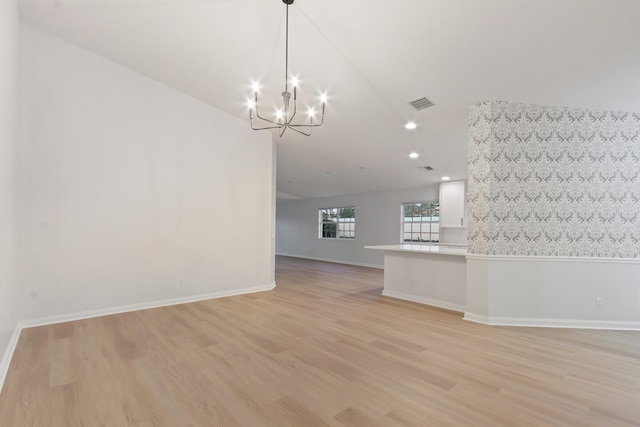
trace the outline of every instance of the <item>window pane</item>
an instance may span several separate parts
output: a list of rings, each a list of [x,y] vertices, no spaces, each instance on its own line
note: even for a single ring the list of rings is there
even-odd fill
[[[408,242],[429,242],[438,241],[439,237],[438,233],[439,229],[439,207],[438,203],[426,202],[410,203],[402,204],[402,240]]]
[[[437,218],[439,218],[439,204],[435,203],[434,202],[433,207],[432,217]]]
[[[323,225],[322,223],[323,230],[322,237],[329,238],[335,237],[336,230],[335,225],[336,224],[330,224],[324,223]]]
[[[355,238],[355,207],[341,207],[339,208],[325,208],[319,209],[319,237],[324,238],[340,239],[341,238]]]
[[[346,208],[342,208],[339,210],[339,214],[341,218],[354,218],[355,216],[355,211],[354,207],[348,207]]]
[[[412,213],[413,205],[409,204],[405,204],[404,206],[403,204],[404,212],[404,217],[411,217],[412,215]]]

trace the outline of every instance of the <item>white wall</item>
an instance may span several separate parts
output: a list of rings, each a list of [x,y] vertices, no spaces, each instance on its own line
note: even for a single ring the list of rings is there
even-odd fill
[[[640,330],[640,259],[557,257],[533,257],[469,255],[467,259],[467,303],[465,318],[487,324],[525,326],[542,326]]]
[[[336,197],[301,200],[278,201],[276,215],[276,254],[333,261],[358,265],[383,266],[383,252],[364,248],[369,245],[397,244],[401,242],[401,204],[411,202],[438,201],[438,186],[415,189],[370,193]],[[355,206],[356,216],[356,236],[354,240],[318,239],[318,212],[320,208],[340,207]]]
[[[384,251],[384,289],[382,295],[408,300],[459,312],[466,311],[467,282],[466,278],[467,268],[465,256],[455,255],[419,253],[414,252]]]
[[[15,152],[17,141],[17,110],[18,106],[17,93],[17,80],[18,20],[17,0],[9,0],[0,2],[0,362],[1,362],[16,323],[12,311],[14,272],[14,209],[15,193],[14,172]],[[0,363],[0,377],[3,370]],[[2,382],[0,378],[0,389]]]
[[[159,83],[27,25],[21,25],[20,74],[21,119],[20,123],[18,224],[20,236],[18,244],[18,299],[16,307],[18,319],[33,319],[156,301],[270,286],[273,281],[272,261],[273,207],[273,147],[270,134],[252,132],[247,122],[230,116]]]

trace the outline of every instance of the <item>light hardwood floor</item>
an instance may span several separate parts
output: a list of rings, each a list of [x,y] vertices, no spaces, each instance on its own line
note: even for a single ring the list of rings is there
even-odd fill
[[[464,321],[459,314],[380,296],[383,278],[383,270],[277,257],[277,288],[273,291],[89,319],[23,330],[0,399],[0,426],[291,426],[296,427],[319,426],[640,426],[640,332],[491,327]]]

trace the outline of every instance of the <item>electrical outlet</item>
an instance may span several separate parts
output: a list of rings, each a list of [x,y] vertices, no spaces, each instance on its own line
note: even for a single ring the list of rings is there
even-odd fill
[[[595,301],[596,308],[598,308],[600,309],[604,307],[604,302],[602,297],[597,297]]]

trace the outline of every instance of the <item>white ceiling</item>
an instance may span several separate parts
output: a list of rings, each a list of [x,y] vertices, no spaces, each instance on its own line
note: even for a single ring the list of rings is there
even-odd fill
[[[279,192],[301,198],[307,198],[426,186],[438,182],[443,174],[455,179],[466,179],[467,129],[468,106],[488,99],[640,112],[640,0],[623,0],[297,0],[290,8],[290,70],[301,77],[301,91],[314,97],[322,90],[330,94],[324,125],[307,138],[289,131],[281,138],[276,137],[278,148],[277,185]],[[281,0],[20,0],[21,19],[157,80],[231,114],[247,119],[246,99],[250,96],[250,81],[260,79],[264,89],[264,105],[275,105],[284,84],[284,5]],[[417,113],[408,103],[425,95],[437,105]],[[407,120],[415,120],[419,127],[411,133],[402,127]],[[414,149],[422,156],[416,160],[407,156]],[[429,172],[418,168],[428,164],[436,170]]]

